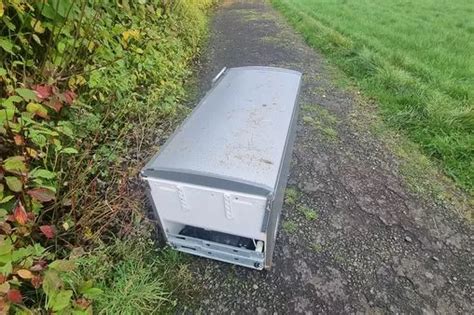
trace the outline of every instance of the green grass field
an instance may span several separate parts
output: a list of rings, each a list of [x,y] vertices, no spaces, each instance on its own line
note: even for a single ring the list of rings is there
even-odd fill
[[[301,32],[309,44],[321,51],[356,82],[364,94],[377,100],[383,116],[389,125],[403,131],[413,141],[420,144],[426,154],[440,162],[441,167],[463,187],[470,190],[474,187],[474,2],[470,0],[396,0],[388,1],[364,0],[272,0],[274,6],[280,10],[297,30]]]

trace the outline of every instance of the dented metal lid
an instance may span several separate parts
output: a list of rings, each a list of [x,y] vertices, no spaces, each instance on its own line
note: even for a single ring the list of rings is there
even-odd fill
[[[301,79],[301,73],[290,70],[268,67],[241,67],[226,70],[196,108],[161,149],[159,153],[146,165],[142,173],[144,176],[165,178],[180,181],[203,181],[203,185],[223,185],[240,185],[271,192],[275,190],[293,116],[295,113],[297,97]]]

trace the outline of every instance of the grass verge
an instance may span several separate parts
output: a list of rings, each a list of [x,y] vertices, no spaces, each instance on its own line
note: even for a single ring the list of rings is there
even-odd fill
[[[96,312],[100,314],[156,314],[171,313],[176,305],[177,294],[183,295],[191,284],[191,277],[184,258],[177,252],[169,249],[159,250],[148,233],[133,236],[98,245],[95,249],[79,258],[78,263],[79,267],[78,274],[81,278],[86,278],[94,281],[96,287],[104,292],[94,300]]]
[[[473,194],[466,193],[453,181],[442,172],[437,162],[430,159],[421,151],[419,146],[400,134],[383,122],[378,112],[379,111],[376,105],[360,96],[358,99],[359,104],[351,114],[351,121],[353,126],[362,131],[366,131],[369,127],[369,132],[381,139],[383,144],[387,147],[389,152],[393,153],[397,157],[398,165],[398,172],[402,175],[405,182],[413,192],[425,199],[443,205],[452,210],[472,223],[473,219],[474,200]]]
[[[344,1],[308,0],[272,0],[273,4],[287,17],[290,22],[304,37],[309,44],[321,51],[355,81],[365,94],[376,99],[380,105],[380,110],[388,125],[402,131],[413,141],[419,144],[425,154],[438,161],[446,174],[453,178],[463,188],[472,191],[474,184],[474,109],[473,102],[474,80],[474,59],[469,56],[474,49],[473,22],[469,17],[474,11],[470,1],[442,2],[431,0],[408,2],[400,0],[381,3],[373,0]]]

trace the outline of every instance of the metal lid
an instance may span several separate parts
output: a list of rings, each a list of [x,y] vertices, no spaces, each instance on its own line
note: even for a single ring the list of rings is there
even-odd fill
[[[279,171],[296,105],[296,101],[301,79],[301,73],[290,70],[268,67],[243,67],[227,69],[214,86],[201,101],[194,111],[176,131],[159,152],[144,168],[143,175],[160,177],[159,173],[175,174],[177,180],[193,174],[201,178],[222,179],[227,182],[233,182],[273,191],[278,181]]]

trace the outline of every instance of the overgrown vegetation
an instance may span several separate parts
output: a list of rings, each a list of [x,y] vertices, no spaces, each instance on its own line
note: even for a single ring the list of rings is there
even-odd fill
[[[134,242],[133,251],[124,249],[134,238],[133,231],[143,229],[143,195],[136,183],[137,174],[157,136],[167,133],[180,111],[180,104],[186,95],[183,83],[190,73],[189,64],[197,52],[206,27],[205,10],[212,4],[212,0],[167,1],[65,0],[0,0],[0,313],[17,312],[80,313],[91,313],[94,300],[97,312],[106,312],[111,305],[145,313],[152,308],[156,311],[165,305],[172,305],[170,282],[159,263],[150,261],[149,233],[140,237],[145,247]],[[105,250],[94,249],[100,244],[111,244],[117,244]],[[140,292],[129,292],[134,288]]]
[[[367,96],[376,98],[381,106],[381,111],[388,124],[407,134],[411,140],[419,144],[427,155],[439,162],[446,174],[454,178],[459,185],[471,191],[474,187],[474,108],[473,103],[474,93],[474,60],[471,55],[474,48],[474,25],[471,17],[474,12],[471,1],[442,2],[433,0],[409,2],[399,0],[386,2],[370,0],[344,1],[306,0],[272,0],[274,4],[304,36],[308,43],[319,49],[324,53],[347,74],[354,79]]]
[[[183,258],[177,251],[167,249],[158,251],[156,246],[146,233],[124,240],[120,239],[97,246],[94,250],[78,259],[78,277],[92,279],[96,287],[101,289],[104,293],[95,297],[95,304],[100,313],[107,314],[149,314],[170,312],[176,303],[172,290],[181,290],[191,285],[191,277]]]

